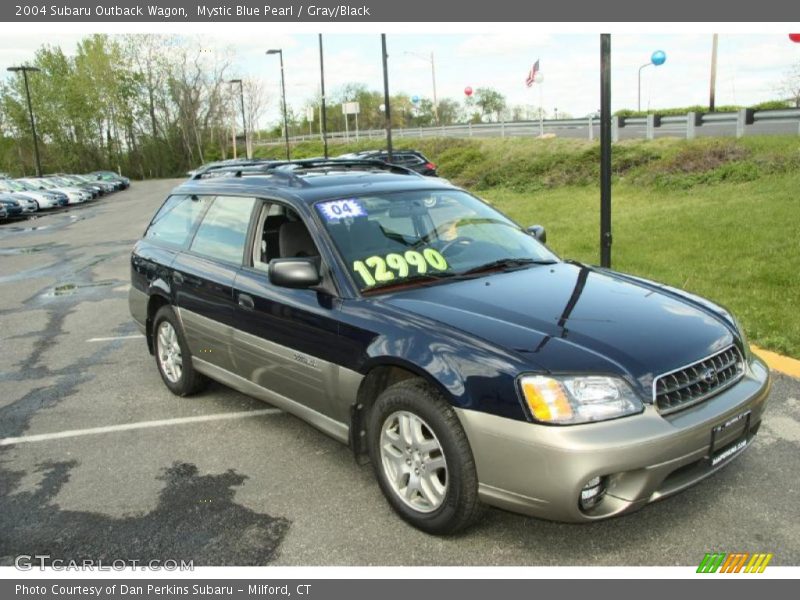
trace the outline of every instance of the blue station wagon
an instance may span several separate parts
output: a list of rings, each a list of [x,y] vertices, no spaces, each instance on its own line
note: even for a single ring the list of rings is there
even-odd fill
[[[523,228],[475,196],[450,184],[374,160],[311,160],[224,167],[202,171],[172,191],[132,252],[130,306],[165,385],[179,397],[199,392],[209,377],[293,414],[369,458],[387,501],[402,518],[428,533],[448,534],[474,523],[485,504],[538,517],[571,522],[589,522],[630,512],[693,485],[728,464],[749,447],[760,426],[770,384],[768,368],[752,354],[739,326],[728,310],[696,296],[658,283],[559,258],[546,246],[543,227]]]

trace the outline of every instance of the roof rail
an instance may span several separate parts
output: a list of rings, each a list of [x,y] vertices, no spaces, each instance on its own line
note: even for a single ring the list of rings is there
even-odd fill
[[[226,176],[239,178],[250,175],[270,176],[283,179],[290,185],[298,187],[305,187],[310,184],[301,177],[302,171],[331,169],[360,169],[369,168],[375,170],[384,170],[395,174],[410,175],[418,177],[423,177],[413,170],[376,159],[327,159],[315,158],[284,161],[278,160],[251,159],[241,164],[225,164],[213,165],[195,173],[190,179],[195,180],[200,180],[205,178]]]
[[[195,174],[191,179],[196,180],[219,177],[241,178],[244,176],[263,176],[278,179],[290,186],[295,187],[307,187],[309,184],[292,171],[276,169],[275,165],[263,164],[250,164],[239,166],[222,166]]]
[[[271,170],[292,170],[307,169],[346,168],[355,169],[369,167],[376,169],[385,170],[397,174],[420,176],[417,172],[402,166],[391,164],[379,159],[350,159],[332,158],[326,159],[317,158],[313,159],[305,159],[284,161],[279,164],[274,165]]]
[[[195,170],[192,179],[198,179],[204,174],[214,171],[227,170],[250,166],[271,165],[277,164],[285,161],[266,159],[252,159],[233,159],[224,161],[217,163],[199,167]]]

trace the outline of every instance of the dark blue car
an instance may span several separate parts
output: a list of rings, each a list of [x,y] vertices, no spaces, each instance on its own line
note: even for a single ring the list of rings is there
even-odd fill
[[[23,212],[23,208],[18,199],[14,199],[11,195],[5,194],[0,194],[0,203],[4,206],[6,214],[5,218],[12,218],[21,216]]]
[[[549,519],[584,522],[626,513],[686,488],[725,466],[749,446],[759,428],[769,389],[768,368],[753,355],[734,317],[722,307],[673,288],[596,267],[561,260],[545,246],[542,227],[524,229],[468,192],[398,167],[370,161],[301,161],[201,173],[172,191],[132,253],[130,307],[166,386],[177,395],[195,394],[209,377],[292,413],[368,457],[389,503],[406,520],[428,533],[451,533],[477,520],[483,503]]]

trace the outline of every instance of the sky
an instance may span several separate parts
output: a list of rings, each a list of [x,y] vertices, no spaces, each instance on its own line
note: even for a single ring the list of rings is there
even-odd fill
[[[434,55],[438,98],[464,99],[464,87],[493,87],[506,96],[509,105],[539,106],[540,101],[549,115],[557,110],[579,118],[599,109],[599,36],[595,34],[541,33],[533,23],[529,31],[446,34],[387,34],[391,91],[432,98],[430,52]],[[654,109],[708,103],[712,33],[631,34],[612,34],[612,110],[637,107],[637,72],[656,50],[663,50],[668,58],[662,66],[649,66],[642,71],[642,109]],[[263,79],[269,99],[261,124],[279,120],[280,76],[278,57],[264,55],[267,48],[283,48],[288,104],[299,110],[319,89],[319,54],[317,34],[229,33],[203,34],[200,42],[212,52],[234,51],[233,76]],[[790,65],[800,63],[800,44],[792,44],[785,33],[756,34],[726,33],[719,36],[717,104],[751,104],[779,97],[778,87]],[[343,34],[324,34],[326,90],[329,95],[347,82],[360,82],[375,90],[383,90],[380,35],[359,33]],[[70,55],[83,34],[55,32],[40,37],[34,34],[5,32],[0,41],[0,65],[18,64],[30,60],[40,44],[58,45]],[[543,82],[527,89],[524,80],[533,62],[539,59]]]

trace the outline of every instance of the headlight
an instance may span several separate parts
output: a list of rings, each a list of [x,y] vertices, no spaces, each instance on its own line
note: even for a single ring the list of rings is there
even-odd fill
[[[521,377],[520,382],[524,398],[534,418],[543,423],[567,425],[606,420],[639,413],[644,409],[643,404],[626,382],[618,378],[603,376],[566,376],[552,377],[534,375]]]

